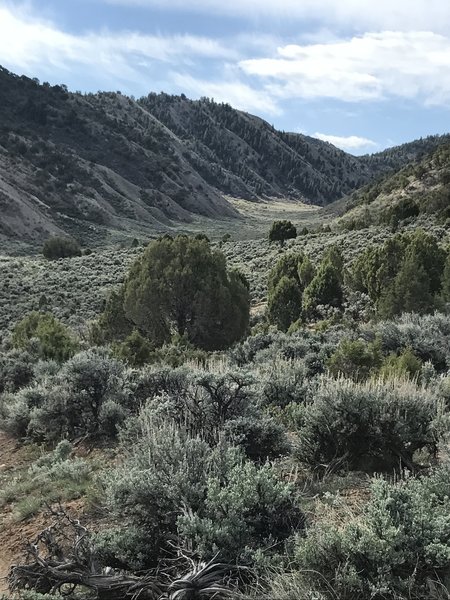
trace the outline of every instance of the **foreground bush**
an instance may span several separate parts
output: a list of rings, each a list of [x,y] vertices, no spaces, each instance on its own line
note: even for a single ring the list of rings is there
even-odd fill
[[[103,352],[91,350],[77,354],[63,365],[57,372],[3,399],[1,410],[3,418],[3,427],[17,437],[52,442],[66,438],[73,439],[80,436],[89,436],[93,438],[109,437],[114,438],[118,432],[118,428],[124,421],[130,409],[128,384],[123,365]]]
[[[391,484],[385,481],[377,481],[372,484],[370,500],[362,510],[362,514],[353,516],[344,523],[333,523],[331,518],[312,527],[304,539],[299,540],[297,554],[298,565],[303,578],[304,585],[313,589],[324,599],[357,600],[363,598],[401,600],[411,599],[426,600],[433,598],[447,598],[449,593],[450,560],[450,471],[448,465],[438,469],[429,476]]]
[[[346,465],[351,470],[390,471],[403,465],[413,468],[414,453],[422,447],[434,452],[437,441],[432,422],[439,414],[440,406],[436,397],[430,392],[420,388],[408,381],[376,382],[370,381],[364,384],[342,379],[336,380],[325,379],[315,394],[312,403],[306,407],[303,425],[299,432],[298,457],[314,469],[322,469],[333,464],[339,466]]]
[[[190,549],[206,561],[219,553],[221,560],[234,562],[239,559],[248,562],[259,548],[275,548],[304,523],[292,486],[280,479],[269,465],[259,467],[244,458],[238,449],[222,445],[211,447],[199,437],[191,437],[183,429],[154,419],[151,412],[144,410],[135,426],[122,441],[131,451],[125,464],[106,476],[106,496],[108,505],[121,523],[121,533],[105,534],[99,541],[103,554],[113,560],[133,561],[133,546],[138,542],[142,558],[141,567],[154,565],[161,556],[172,555],[171,544]],[[128,531],[134,532],[128,546],[124,540]]]

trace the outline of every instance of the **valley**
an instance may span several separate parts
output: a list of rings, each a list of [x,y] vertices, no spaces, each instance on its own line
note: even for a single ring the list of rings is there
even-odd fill
[[[152,94],[137,100],[119,93],[80,94],[0,69],[0,502],[0,600],[226,600],[447,600],[449,596],[450,515],[449,460],[450,408],[450,157],[448,136],[434,136],[359,158],[312,137],[278,131],[262,119],[205,98],[193,102],[183,95]]]

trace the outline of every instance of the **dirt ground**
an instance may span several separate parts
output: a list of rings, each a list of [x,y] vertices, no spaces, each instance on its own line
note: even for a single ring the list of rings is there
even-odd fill
[[[8,584],[7,579],[11,567],[23,559],[26,544],[33,540],[40,532],[51,524],[51,517],[43,512],[29,519],[19,522],[12,519],[12,510],[10,506],[0,508],[0,596],[8,593]],[[0,430],[0,489],[5,480],[14,477],[14,473],[27,467],[36,459],[36,451],[29,447],[17,445],[17,440]],[[98,515],[94,516],[86,510],[85,499],[81,498],[64,502],[64,508],[69,514],[78,518],[82,517],[83,523],[93,530],[99,530],[105,526],[102,519]],[[76,456],[95,459],[103,456],[102,452],[80,444],[76,449]]]
[[[25,543],[34,537],[44,526],[45,520],[43,516],[39,515],[34,519],[21,523],[11,522],[9,509],[7,507],[0,512],[0,594],[7,593],[8,589],[7,582],[7,578],[10,568],[22,554]],[[19,447],[14,439],[5,433],[0,431],[0,476],[5,473],[12,473],[19,468],[21,468],[32,462],[32,458],[26,447]]]

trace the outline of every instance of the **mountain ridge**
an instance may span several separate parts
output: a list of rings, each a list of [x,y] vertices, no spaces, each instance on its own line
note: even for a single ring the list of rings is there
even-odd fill
[[[436,147],[442,141],[438,137],[411,143],[406,150],[397,150],[364,157],[355,157],[325,142],[300,134],[280,132],[261,118],[206,99],[194,101],[183,95],[154,94],[135,100],[117,92],[100,92],[96,94],[71,93],[64,85],[54,86],[0,69],[0,205],[1,211],[0,234],[7,238],[41,240],[55,233],[65,233],[81,237],[105,238],[110,230],[140,230],[160,232],[174,223],[188,223],[198,215],[215,219],[239,218],[239,214],[227,200],[226,196],[256,201],[269,198],[284,198],[322,205],[338,199],[378,177],[399,168]]]

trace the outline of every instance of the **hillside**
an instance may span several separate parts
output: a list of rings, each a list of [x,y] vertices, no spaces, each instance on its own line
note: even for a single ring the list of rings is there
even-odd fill
[[[173,223],[188,223],[198,216],[220,219],[238,218],[239,214],[226,199],[225,195],[256,201],[261,198],[279,197],[326,205],[382,174],[400,167],[435,147],[442,141],[437,136],[369,157],[353,157],[324,142],[298,134],[279,132],[262,119],[207,100],[191,101],[184,97],[152,94],[137,101],[117,93],[82,94],[69,92],[65,86],[52,86],[0,69],[0,206],[1,210],[0,237],[39,242],[50,234],[66,232],[85,240],[108,240],[114,232],[126,232],[130,235],[157,233],[165,230]]]
[[[338,214],[341,218],[341,224],[348,228],[355,229],[363,228],[372,225],[393,224],[409,220],[422,220],[431,218],[441,224],[445,224],[450,217],[450,145],[444,144],[418,162],[407,166],[375,183],[369,184],[354,192],[348,197],[337,202],[326,211],[332,214]]]

